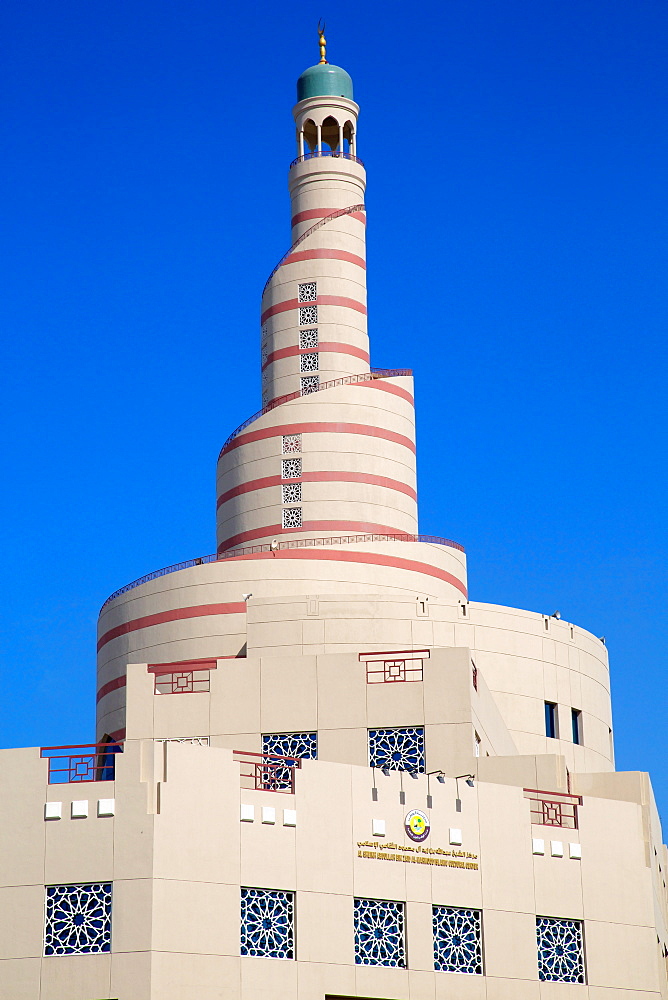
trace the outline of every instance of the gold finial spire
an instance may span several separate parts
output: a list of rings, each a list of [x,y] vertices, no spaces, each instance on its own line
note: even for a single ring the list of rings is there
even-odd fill
[[[320,20],[318,24],[319,43],[320,53],[320,64],[324,64],[327,63],[326,54],[326,40],[324,34],[325,28],[326,26],[324,21]]]

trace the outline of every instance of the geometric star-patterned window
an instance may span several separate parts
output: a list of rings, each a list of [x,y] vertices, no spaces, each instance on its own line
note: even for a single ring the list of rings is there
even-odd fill
[[[577,920],[542,917],[537,917],[536,921],[539,979],[545,981],[585,984],[585,977],[582,923]]]
[[[264,754],[295,759],[317,759],[317,732],[304,732],[302,733],[276,734],[263,734],[262,739],[262,749]],[[291,788],[293,780],[290,765],[286,764],[285,769],[279,766],[271,772],[272,788]]]
[[[302,283],[298,285],[298,302],[312,302],[317,300],[317,289],[316,282],[309,282],[307,283]]]
[[[300,355],[300,371],[304,372],[317,371],[319,367],[318,360],[319,362],[319,356],[317,352],[313,352]]]
[[[241,887],[241,955],[285,959],[294,959],[294,897],[292,892]]]
[[[92,883],[85,884],[46,886],[46,910],[44,955],[73,955],[109,952],[111,940],[111,913],[112,883]]]
[[[319,380],[319,376],[305,376],[301,378],[301,393],[304,395],[318,391],[320,386]]]
[[[369,747],[369,762],[371,767],[425,773],[424,727],[406,727],[405,728],[373,729],[368,731]]]
[[[318,323],[317,305],[310,305],[308,306],[299,306],[299,326],[305,326],[314,325]]]
[[[404,903],[361,898],[354,900],[355,948],[355,963],[363,965],[375,965],[404,968],[406,964],[404,934]]]
[[[301,478],[302,474],[302,460],[299,458],[294,458],[290,459],[282,459],[282,479],[294,479]]]
[[[302,349],[313,349],[318,347],[318,333],[317,329],[308,329],[306,330],[301,330],[299,334],[299,347]]]
[[[302,507],[287,507],[282,510],[282,528],[297,528],[302,527]]]
[[[300,503],[302,499],[302,483],[290,483],[281,487],[282,491],[282,503],[286,504],[295,503]]]
[[[433,909],[434,968],[439,971],[482,974],[481,919],[480,910],[434,905]]]
[[[283,435],[282,440],[282,450],[283,454],[292,454],[301,452],[301,434],[295,434]]]

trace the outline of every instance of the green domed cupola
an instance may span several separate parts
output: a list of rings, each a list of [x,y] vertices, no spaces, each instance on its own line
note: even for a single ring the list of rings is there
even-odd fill
[[[309,68],[302,73],[297,82],[297,98],[298,102],[311,97],[328,96],[339,96],[353,101],[353,82],[349,74],[343,68],[327,63],[319,63]]]
[[[323,25],[318,27],[320,54],[320,62],[304,71],[297,81],[297,101],[315,97],[338,96],[353,101],[353,85],[351,76],[342,68],[328,63],[326,59],[326,43]]]

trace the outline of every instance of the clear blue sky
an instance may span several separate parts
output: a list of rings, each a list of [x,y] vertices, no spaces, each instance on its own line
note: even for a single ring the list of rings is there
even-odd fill
[[[268,273],[289,244],[287,167],[294,154],[291,112],[296,77],[317,59],[315,29],[319,15],[327,18],[328,56],[350,70],[362,108],[358,149],[368,168],[370,327],[373,365],[414,367],[417,388],[421,530],[460,540],[468,550],[471,598],[552,613],[606,636],[611,657],[618,767],[651,770],[664,816],[668,816],[666,736],[666,349],[668,5],[662,0],[451,0],[435,3],[224,4],[217,0],[4,0],[0,14],[3,121],[0,160],[4,203],[0,228],[2,364],[3,569],[0,600],[3,703],[0,746],[66,744],[93,738],[96,614],[109,592],[152,569],[214,550],[215,460],[226,434],[259,406],[259,294]]]

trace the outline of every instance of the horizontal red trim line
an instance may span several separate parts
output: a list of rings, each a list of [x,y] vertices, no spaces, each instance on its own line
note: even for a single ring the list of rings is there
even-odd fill
[[[125,674],[122,675],[111,680],[100,687],[97,693],[96,701],[99,703],[103,697],[115,690],[126,686],[127,679]]]
[[[225,450],[226,454],[237,447],[273,437],[298,433],[343,433],[358,434],[390,441],[405,447],[415,453],[416,449],[415,442],[405,436],[389,430],[368,425],[347,423],[323,422],[305,422],[281,425],[245,432],[239,435],[231,441]]]
[[[218,554],[222,553],[245,542],[265,537],[271,537],[299,532],[310,532],[321,531],[390,534],[399,534],[398,529],[373,523],[352,521],[309,520],[311,521],[304,521],[299,529],[285,529],[279,524],[265,526],[240,533],[228,539],[218,547]]]
[[[364,259],[358,255],[342,250],[334,250],[321,248],[302,251],[297,251],[289,255],[283,260],[282,265],[304,261],[318,259],[330,259],[346,261],[361,267],[366,270],[366,263]]]
[[[266,361],[262,366],[262,371],[270,364],[276,361],[306,353],[311,353],[317,350],[318,353],[324,353],[345,354],[359,358],[369,365],[369,353],[362,348],[350,344],[324,341],[325,342],[319,342],[317,348],[305,349],[294,346],[279,349],[269,354]]]
[[[335,209],[332,208],[319,210],[317,209],[305,210],[292,217],[291,223],[292,227],[309,220],[324,218],[330,216]],[[364,212],[354,212],[346,215],[345,218],[354,218],[366,225],[366,216]]]
[[[415,490],[407,484],[385,477],[364,473],[345,471],[329,471],[319,472],[303,472],[300,482],[352,482],[384,487],[401,492],[417,501],[417,495]],[[242,483],[230,489],[220,496],[217,501],[217,509],[227,501],[243,494],[284,484],[288,482],[279,475],[273,475]]]
[[[397,386],[384,379],[372,380],[363,382],[353,383],[354,387],[360,386],[378,389],[399,396],[407,401],[412,406],[414,406],[414,396],[403,387]],[[221,456],[225,452],[229,450],[229,446],[226,446],[221,452]],[[323,398],[321,397],[316,401],[323,402]],[[308,394],[313,396],[315,399],[315,394]],[[337,388],[340,386],[336,386],[332,388]]]
[[[217,663],[215,658],[208,658],[204,659],[199,659],[183,661],[178,661],[171,663],[147,664],[147,672],[156,674],[169,673],[194,670],[206,670],[217,669]]]
[[[367,307],[356,300],[342,296],[331,296],[319,295],[315,303],[301,303],[295,298],[276,303],[263,311],[261,315],[261,322],[262,324],[269,318],[277,314],[294,309],[301,305],[302,306],[314,304],[317,305],[330,305],[350,308],[367,316]]]
[[[205,605],[177,609],[146,616],[124,623],[109,630],[101,636],[97,644],[98,651],[111,640],[137,630],[169,622],[207,615],[222,614],[243,614],[247,611],[245,602]]]
[[[286,549],[277,551],[274,555],[270,552],[246,555],[237,557],[230,557],[230,561],[254,559],[280,558],[293,559],[318,559],[384,566],[406,570],[430,576],[445,581],[461,592],[464,596],[468,597],[467,589],[463,582],[449,572],[424,563],[378,553],[352,552],[343,550],[311,549]]]

